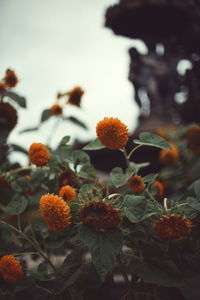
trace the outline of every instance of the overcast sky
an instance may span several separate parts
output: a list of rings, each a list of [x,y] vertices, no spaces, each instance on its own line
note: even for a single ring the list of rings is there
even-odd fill
[[[0,7],[1,14],[0,23],[1,54],[0,59],[0,76],[2,77],[7,68],[14,69],[21,80],[15,90],[27,98],[28,110],[20,109],[18,125],[10,136],[9,140],[21,144],[27,148],[33,142],[46,142],[47,135],[52,129],[54,119],[43,125],[39,132],[29,133],[18,135],[19,130],[27,127],[36,125],[39,121],[42,110],[51,106],[55,101],[57,91],[67,91],[78,85],[82,86],[86,90],[82,100],[82,110],[73,107],[67,108],[66,114],[77,116],[89,126],[90,130],[87,132],[69,123],[61,125],[53,138],[52,143],[56,143],[63,135],[71,135],[83,140],[95,137],[95,124],[105,116],[119,117],[129,127],[130,131],[135,127],[138,111],[133,99],[134,92],[131,84],[128,80],[129,58],[128,49],[135,44],[132,40],[114,35],[110,29],[104,27],[106,7],[118,2],[114,0],[5,0],[0,0]]]

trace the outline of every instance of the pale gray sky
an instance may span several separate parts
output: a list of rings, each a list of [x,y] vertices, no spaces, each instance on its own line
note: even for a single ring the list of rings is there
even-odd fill
[[[104,15],[107,7],[117,2],[116,0],[9,0],[0,0],[0,29],[1,50],[0,63],[0,76],[2,77],[7,68],[14,69],[21,80],[15,91],[27,98],[28,110],[20,109],[18,125],[10,136],[9,140],[20,144],[28,148],[32,142],[46,142],[46,138],[53,125],[53,119],[43,125],[39,132],[29,133],[18,135],[20,129],[37,125],[42,110],[54,104],[57,91],[67,91],[78,85],[82,86],[86,90],[82,100],[82,111],[73,107],[67,108],[67,113],[80,117],[91,129],[87,132],[69,123],[64,123],[55,134],[52,143],[56,143],[63,135],[72,135],[83,140],[95,137],[95,124],[105,116],[119,117],[132,130],[136,123],[138,110],[133,100],[133,89],[127,78],[128,76],[129,60],[128,49],[135,44],[132,40],[114,35],[110,29],[104,27]]]

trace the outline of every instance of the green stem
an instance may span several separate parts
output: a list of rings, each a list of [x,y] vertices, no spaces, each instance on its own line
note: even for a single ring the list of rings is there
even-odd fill
[[[125,160],[126,166],[129,167],[130,165],[130,163],[128,157],[127,152],[125,148],[121,148],[123,149],[118,149],[123,153]]]
[[[33,240],[33,241],[25,234],[20,230],[16,228],[10,224],[7,223],[1,220],[0,219],[0,223],[1,223],[8,226],[10,228],[14,231],[16,232],[25,238],[36,250],[45,261],[51,266],[54,271],[55,272],[57,273],[58,272],[54,265],[53,265],[49,259],[41,249],[36,241]]]
[[[131,150],[127,157],[128,159],[129,160],[134,152],[138,149],[144,145],[138,144],[140,145],[138,145]]]

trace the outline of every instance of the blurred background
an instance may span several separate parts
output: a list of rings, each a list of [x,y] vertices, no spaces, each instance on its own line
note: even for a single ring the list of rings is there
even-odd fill
[[[77,86],[81,86],[85,91],[80,108],[68,105],[64,114],[72,115],[78,118],[88,126],[87,131],[69,122],[63,122],[52,136],[51,146],[55,145],[64,135],[69,135],[82,141],[95,138],[95,127],[97,122],[106,116],[119,117],[127,126],[131,132],[136,125],[138,114],[138,107],[133,100],[134,90],[128,79],[129,60],[128,49],[134,45],[141,53],[146,53],[146,48],[142,41],[116,36],[109,29],[104,27],[105,19],[105,12],[108,7],[116,2],[116,0],[87,0],[83,1],[77,0],[70,1],[62,0],[34,0],[0,0],[0,7],[1,14],[0,23],[1,54],[0,59],[0,75],[2,79],[7,68],[14,69],[20,81],[15,90],[19,94],[27,99],[27,109],[18,109],[19,118],[17,127],[13,130],[9,137],[9,142],[17,143],[27,149],[32,142],[41,142],[45,143],[56,121],[52,118],[41,126],[40,130],[28,133],[18,134],[21,129],[36,126],[39,122],[42,111],[55,103],[57,92],[65,92]],[[22,154],[15,152],[13,158],[17,160]]]

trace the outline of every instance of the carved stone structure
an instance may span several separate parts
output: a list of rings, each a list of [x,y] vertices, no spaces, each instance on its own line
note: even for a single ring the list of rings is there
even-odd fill
[[[121,0],[119,3],[109,8],[106,13],[106,26],[112,29],[116,35],[120,35],[134,39],[141,39],[147,46],[149,52],[145,55],[141,55],[134,47],[129,50],[131,60],[129,74],[129,80],[133,83],[135,90],[135,99],[140,108],[140,121],[145,123],[149,117],[155,119],[155,124],[159,123],[158,120],[162,120],[163,124],[168,123],[177,123],[200,122],[200,114],[198,113],[200,106],[200,4],[200,0]],[[191,63],[191,69],[188,69],[185,74],[180,74],[177,69],[178,64],[184,59]],[[158,45],[162,45],[163,53],[157,51]],[[177,95],[179,95],[179,100],[177,100]]]

